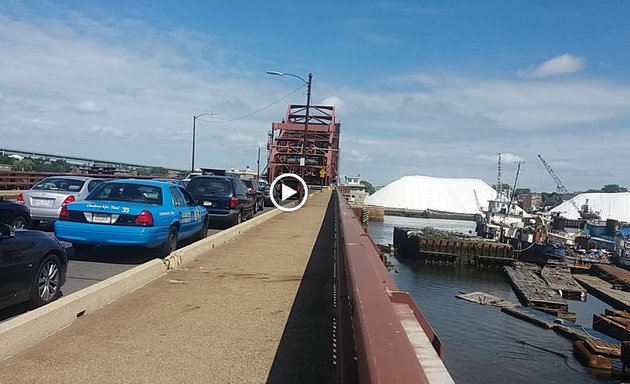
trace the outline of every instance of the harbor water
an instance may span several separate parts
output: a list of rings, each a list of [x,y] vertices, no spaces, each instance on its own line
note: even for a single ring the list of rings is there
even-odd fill
[[[444,363],[456,382],[473,384],[508,383],[618,383],[602,372],[584,367],[573,356],[571,341],[551,330],[543,329],[501,312],[499,308],[467,302],[456,298],[457,294],[478,291],[483,291],[516,303],[518,299],[513,292],[505,274],[500,268],[474,268],[420,263],[390,256],[389,260],[396,268],[391,273],[399,288],[410,293],[440,338],[445,348]],[[469,233],[475,229],[475,222],[385,216],[385,222],[369,222],[369,232],[376,243],[383,244],[393,244],[393,226],[425,227]],[[589,294],[586,302],[570,301],[569,309],[577,314],[577,323],[587,326],[591,326],[593,313],[603,313],[609,306]],[[562,353],[564,357],[547,351]]]

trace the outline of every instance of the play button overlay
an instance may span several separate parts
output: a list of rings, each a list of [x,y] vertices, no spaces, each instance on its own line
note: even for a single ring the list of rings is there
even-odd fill
[[[308,195],[308,189],[304,180],[296,174],[290,173],[285,173],[275,178],[270,186],[270,194],[269,196],[274,206],[280,210],[286,212],[293,212],[303,207],[306,202]],[[297,196],[301,200],[295,207],[287,207],[279,204]],[[280,203],[275,198],[280,197]]]
[[[282,189],[281,198],[282,202],[283,202],[293,196],[298,193],[298,191],[292,188],[287,186],[284,184],[282,184]]]

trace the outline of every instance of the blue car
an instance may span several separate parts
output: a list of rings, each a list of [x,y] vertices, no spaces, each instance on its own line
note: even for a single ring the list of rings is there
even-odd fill
[[[140,246],[159,249],[162,256],[166,256],[176,249],[178,240],[192,237],[199,239],[207,236],[209,220],[207,210],[195,201],[186,189],[173,183],[149,180],[117,180],[103,183],[94,189],[85,200],[68,204],[62,207],[59,218],[54,227],[55,235],[59,240],[71,242],[76,250],[87,249],[95,245]]]

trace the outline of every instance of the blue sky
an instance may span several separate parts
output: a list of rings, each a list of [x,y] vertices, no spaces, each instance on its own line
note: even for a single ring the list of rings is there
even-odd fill
[[[525,160],[520,184],[536,190],[554,190],[553,182],[536,157],[540,152],[570,189],[584,189],[614,182],[630,187],[630,176],[627,172],[630,112],[630,4],[623,1],[597,2],[437,1],[259,2],[153,1],[7,1],[0,4],[0,146],[188,168],[192,115],[210,111],[217,114],[200,123],[198,137],[198,166],[255,166],[256,147],[264,142],[272,121],[282,120],[288,102],[304,102],[304,89],[257,114],[231,122],[221,122],[251,113],[273,102],[299,86],[297,79],[266,76],[264,70],[275,69],[302,75],[314,74],[313,101],[336,105],[342,128],[341,174],[359,174],[379,185],[409,174],[481,178],[491,184],[496,180],[496,153],[504,153],[504,181],[512,183],[516,160]]]

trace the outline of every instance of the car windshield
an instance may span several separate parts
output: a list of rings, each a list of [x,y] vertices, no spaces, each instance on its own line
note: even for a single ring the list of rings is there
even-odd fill
[[[99,185],[87,198],[87,200],[105,200],[120,201],[135,202],[156,205],[162,205],[162,191],[160,187],[140,184],[110,182]]]
[[[196,194],[230,194],[232,189],[229,181],[224,179],[219,179],[200,177],[195,177],[188,183],[186,187],[191,193]]]
[[[63,191],[66,192],[77,192],[81,190],[85,182],[84,180],[73,179],[67,178],[46,178],[35,185],[32,189],[35,190]]]
[[[253,188],[253,184],[252,180],[243,180],[243,181],[248,188]]]

